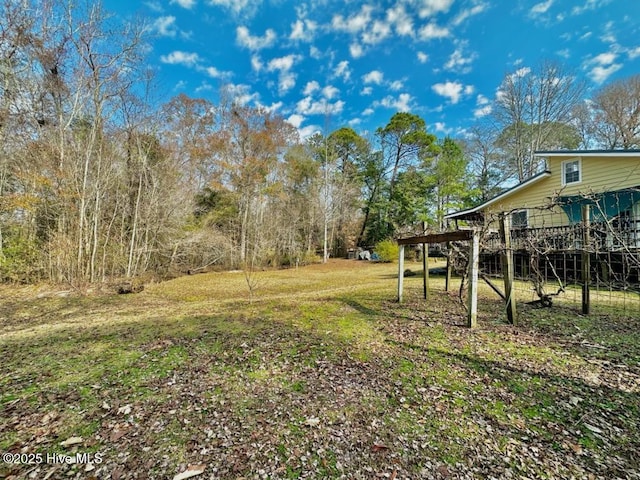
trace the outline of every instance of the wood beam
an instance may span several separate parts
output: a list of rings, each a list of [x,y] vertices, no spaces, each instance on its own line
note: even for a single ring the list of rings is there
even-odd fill
[[[428,244],[435,243],[443,243],[453,241],[463,241],[472,239],[473,235],[473,231],[469,230],[458,230],[456,231],[448,232],[437,234],[432,234],[401,239],[397,239],[397,244],[402,245],[420,244],[424,243]]]

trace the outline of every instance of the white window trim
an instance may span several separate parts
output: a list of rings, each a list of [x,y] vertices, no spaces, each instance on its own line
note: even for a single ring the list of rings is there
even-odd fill
[[[529,228],[529,220],[528,209],[519,209],[511,212],[511,228],[514,229],[524,229]],[[513,215],[519,213],[523,213],[524,211],[525,217],[525,226],[518,226],[514,225],[513,219]]]
[[[563,187],[568,185],[572,185],[582,183],[583,174],[582,173],[582,161],[580,157],[569,159],[561,162],[561,184]],[[578,168],[579,178],[577,181],[566,183],[566,177],[565,166],[570,163],[574,163],[577,161],[578,163]]]

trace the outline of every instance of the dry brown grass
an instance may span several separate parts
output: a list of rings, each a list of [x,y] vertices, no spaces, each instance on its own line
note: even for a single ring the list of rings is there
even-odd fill
[[[256,272],[257,286],[250,301],[243,272],[207,273],[150,285],[136,295],[60,293],[55,287],[0,287],[4,301],[0,307],[0,450],[16,453],[102,453],[104,462],[90,465],[34,464],[0,464],[0,477],[171,478],[191,464],[206,466],[201,478],[370,478],[378,474],[399,478],[477,478],[510,476],[537,478],[637,478],[640,437],[636,427],[640,412],[640,350],[637,318],[611,315],[580,317],[571,308],[537,309],[521,306],[520,326],[504,325],[501,306],[492,293],[482,292],[478,330],[463,329],[466,314],[456,295],[442,292],[443,278],[433,276],[431,301],[421,301],[421,277],[406,278],[406,303],[395,303],[397,265],[335,260],[328,264],[288,270]],[[74,448],[60,445],[72,436],[83,438]],[[422,265],[409,262],[406,267],[419,271]]]

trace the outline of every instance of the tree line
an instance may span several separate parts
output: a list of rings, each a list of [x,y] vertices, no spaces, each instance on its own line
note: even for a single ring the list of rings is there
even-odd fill
[[[609,84],[586,100],[586,86],[556,64],[544,63],[535,71],[523,68],[505,76],[489,114],[463,138],[436,138],[419,115],[402,111],[391,116],[388,123],[366,137],[348,126],[300,140],[297,130],[276,113],[240,103],[231,90],[222,87],[218,104],[180,94],[164,103],[155,101],[158,90],[144,61],[146,44],[144,24],[119,24],[97,4],[89,1],[81,6],[60,0],[21,1],[3,0],[0,21],[0,280],[6,282],[47,281],[76,284],[149,274],[167,275],[219,266],[232,267],[298,265],[344,254],[348,248],[372,246],[383,240],[423,230],[423,225],[435,230],[447,229],[445,214],[493,196],[508,182],[522,180],[540,169],[532,152],[540,149],[589,147],[637,148],[640,136],[640,76]]]

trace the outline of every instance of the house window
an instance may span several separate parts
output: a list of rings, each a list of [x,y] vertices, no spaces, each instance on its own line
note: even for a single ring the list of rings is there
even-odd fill
[[[577,159],[573,160],[566,161],[562,163],[562,185],[568,185],[581,182],[581,159]]]
[[[522,210],[511,213],[511,227],[514,229],[523,229],[528,227],[528,217],[527,210]]]

